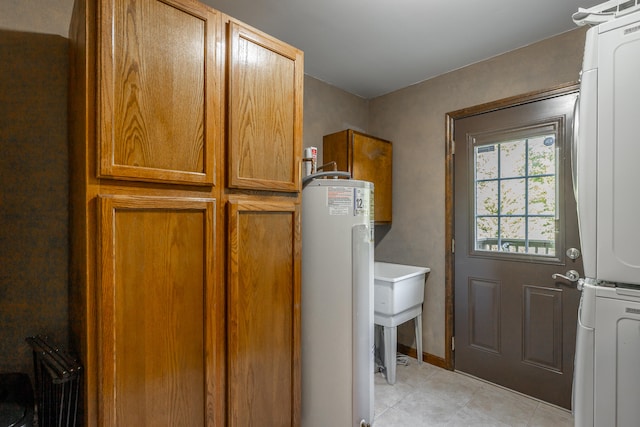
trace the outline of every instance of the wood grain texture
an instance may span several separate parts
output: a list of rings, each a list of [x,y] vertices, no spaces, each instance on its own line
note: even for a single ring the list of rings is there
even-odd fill
[[[369,181],[374,183],[374,219],[377,224],[388,223],[392,223],[392,144],[388,141],[355,132],[353,132],[352,141],[353,150],[352,165],[353,176],[360,180]]]
[[[300,188],[300,175],[302,134],[303,52],[237,22],[229,22],[227,43],[228,49],[228,171],[229,187],[236,188],[298,192]]]
[[[96,155],[87,154],[91,149],[95,150],[95,129],[94,110],[96,94],[95,56],[96,24],[96,3],[89,1],[75,1],[69,33],[70,44],[69,108],[70,204],[70,254],[69,303],[70,347],[77,351],[86,371],[83,380],[83,398],[80,404],[81,419],[85,426],[96,426],[98,417],[98,379],[95,371],[98,364],[97,354],[96,311],[97,313],[95,282],[97,266],[95,262],[96,250],[96,210],[95,203],[91,203],[88,188],[88,182],[95,178]]]
[[[351,151],[349,141],[348,130],[343,131],[323,136],[323,163],[325,164],[332,161],[336,162],[336,167],[338,171],[347,171],[352,172],[350,167]]]
[[[336,161],[338,170],[349,171],[354,179],[374,182],[374,218],[376,224],[391,224],[392,217],[392,142],[349,129],[332,134],[323,136],[323,162]]]
[[[215,148],[221,137],[221,65],[215,51],[220,31],[220,15],[196,2],[147,0],[101,1],[102,14],[101,51],[99,68],[100,77],[100,176],[135,180],[181,182],[196,184],[214,184]]]
[[[229,386],[228,421],[229,426],[250,426],[261,425],[284,426],[298,426],[300,422],[300,243],[300,216],[298,204],[257,201],[238,201],[229,203],[228,316],[228,382]]]
[[[187,425],[212,425],[215,376],[215,351],[207,350],[212,341],[221,342],[221,333],[213,329],[215,312],[222,304],[215,304],[215,260],[214,255],[215,201],[205,199],[180,199],[120,196],[109,196],[100,198],[101,294],[99,301],[101,347],[102,417],[103,425],[145,425],[164,426]]]
[[[268,112],[264,123],[279,129],[282,120],[291,120],[290,145],[274,150],[270,140],[260,140],[266,146],[250,145],[257,153],[275,156],[293,172],[286,183],[258,179],[245,189],[226,189],[228,147],[221,143],[225,134],[222,118],[228,105],[222,102],[227,81],[223,75],[226,55],[221,13],[193,0],[76,0],[71,29],[71,85],[72,237],[71,334],[86,368],[83,426],[154,425],[227,426],[228,407],[245,409],[230,402],[227,368],[259,364],[260,354],[241,360],[242,366],[227,360],[227,289],[221,285],[232,277],[226,237],[227,205],[230,196],[246,209],[268,212],[277,221],[243,226],[242,240],[252,241],[246,229],[264,228],[272,242],[260,259],[254,249],[246,249],[241,268],[234,276],[253,277],[272,268],[271,250],[281,260],[278,250],[290,252],[286,267],[278,263],[277,278],[289,277],[268,296],[276,302],[291,301],[275,319],[284,326],[275,332],[262,326],[267,312],[258,312],[255,320],[245,311],[246,329],[259,342],[274,341],[280,350],[268,350],[267,358],[276,370],[254,370],[247,390],[240,390],[239,400],[272,392],[272,405],[258,406],[238,421],[257,420],[254,425],[300,425],[300,176],[302,129],[302,53],[248,26],[242,27],[281,52],[293,52],[295,67],[288,96],[274,96],[276,107],[291,110],[290,116]],[[262,92],[280,91],[280,87],[269,88],[271,71],[282,82],[280,71],[260,69]],[[272,110],[273,101],[262,107]],[[248,36],[259,47],[266,46]],[[258,123],[254,115],[247,123]],[[281,67],[279,55],[274,66]]]

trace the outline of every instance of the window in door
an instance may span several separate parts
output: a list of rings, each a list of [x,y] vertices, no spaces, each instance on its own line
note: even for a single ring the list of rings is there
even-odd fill
[[[471,253],[478,255],[527,255],[549,260],[557,256],[559,243],[557,239],[559,222],[557,177],[559,172],[557,137],[553,124],[538,127],[477,137],[472,137],[473,161],[470,165],[470,174],[473,178],[473,221],[474,245]]]

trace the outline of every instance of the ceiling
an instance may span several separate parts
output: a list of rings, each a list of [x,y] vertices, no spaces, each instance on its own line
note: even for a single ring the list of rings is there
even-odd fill
[[[395,0],[391,1],[375,0],[200,0],[205,3],[300,49],[305,52],[305,73],[311,76],[366,99],[375,97],[497,55],[576,28],[570,17],[580,7],[586,8],[599,4],[603,0]]]

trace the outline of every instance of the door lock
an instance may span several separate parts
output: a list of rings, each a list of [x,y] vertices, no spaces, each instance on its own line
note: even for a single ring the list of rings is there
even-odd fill
[[[566,256],[571,259],[574,260],[575,260],[581,256],[581,253],[579,249],[575,248],[569,248],[566,252]]]
[[[556,273],[551,276],[554,280],[560,279],[564,279],[572,283],[577,282],[579,279],[579,273],[575,270],[570,270],[566,272],[566,275]]]

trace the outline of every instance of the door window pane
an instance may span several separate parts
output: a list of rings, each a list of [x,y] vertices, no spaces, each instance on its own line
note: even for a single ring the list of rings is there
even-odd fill
[[[479,215],[498,215],[498,205],[499,201],[498,194],[498,181],[484,181],[477,183],[477,206],[476,210]]]
[[[552,136],[543,136],[541,137],[531,138],[528,143],[529,152],[528,159],[528,163],[529,173],[532,175],[551,175],[555,174],[555,138]]]
[[[483,246],[477,249],[492,251],[497,250],[498,240],[498,217],[479,217],[476,223],[476,235],[478,244]]]
[[[476,148],[476,163],[477,167],[476,170],[477,174],[476,178],[480,180],[497,178],[498,170],[498,144],[492,145],[485,145]]]
[[[525,191],[525,179],[510,179],[508,180],[501,180],[500,185],[500,210],[499,214],[504,215],[524,215],[526,212],[526,198],[524,197]]]
[[[500,158],[500,177],[504,178],[524,176],[525,171],[525,163],[526,147],[522,140],[505,142],[499,144]]]
[[[529,185],[528,192],[528,206],[530,214],[541,215],[554,215],[556,208],[556,197],[555,193],[556,189],[554,176],[543,176],[539,177],[531,177],[528,181]]]
[[[474,187],[475,251],[510,252],[555,257],[557,216],[557,185],[558,163],[556,157],[556,134],[545,134],[522,139],[478,145],[474,147]]]
[[[525,247],[522,243],[526,238],[526,234],[525,217],[503,217],[501,220],[501,232],[502,250],[510,252],[524,252]]]
[[[555,237],[555,221],[553,218],[545,217],[535,217],[529,219],[530,225],[530,231],[529,238],[531,242],[535,242],[535,245],[539,247],[543,246],[551,248]]]

